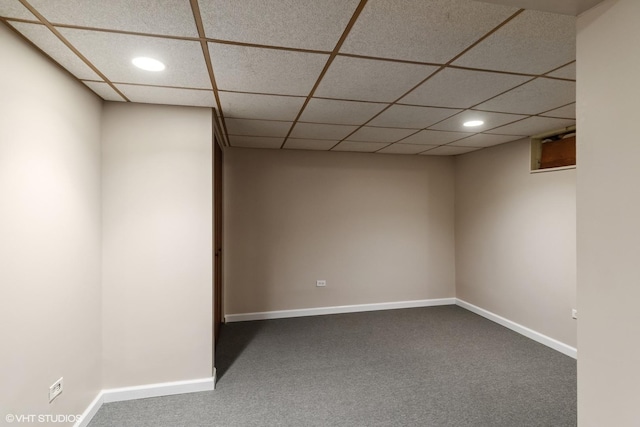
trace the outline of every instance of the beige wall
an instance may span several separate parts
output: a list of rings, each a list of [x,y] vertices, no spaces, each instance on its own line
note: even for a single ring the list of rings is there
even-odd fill
[[[571,318],[571,309],[576,307],[576,169],[530,174],[530,147],[528,139],[502,145],[456,157],[456,259],[457,297],[571,346],[576,347],[576,321]]]
[[[102,177],[103,212],[104,388],[110,388],[209,377],[212,370],[212,136],[211,109],[111,103],[105,103],[103,121]]]
[[[453,159],[447,158],[346,153],[228,149],[225,153],[224,183],[225,199],[225,314],[232,314],[331,306],[454,297],[454,248]],[[327,288],[316,288],[317,279],[327,280]]]
[[[640,426],[640,311],[637,304],[640,299],[640,194],[638,187],[640,183],[638,113],[640,57],[636,45],[640,35],[640,3],[636,0],[607,1],[578,18],[577,48],[578,80],[577,101],[578,126],[581,131],[578,140],[578,305],[580,316],[578,327],[578,341],[580,345],[580,358],[578,362],[578,419],[580,427],[620,426]]]
[[[101,341],[100,246],[100,128],[101,102],[93,93],[55,66],[0,23],[0,339],[0,416],[4,423],[6,414],[81,414],[100,390]],[[48,402],[49,386],[64,376],[64,391],[53,403]]]

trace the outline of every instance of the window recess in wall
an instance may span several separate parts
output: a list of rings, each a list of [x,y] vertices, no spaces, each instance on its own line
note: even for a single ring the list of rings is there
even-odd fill
[[[531,172],[539,172],[575,168],[576,166],[576,127],[572,126],[563,129],[534,136],[531,139]]]

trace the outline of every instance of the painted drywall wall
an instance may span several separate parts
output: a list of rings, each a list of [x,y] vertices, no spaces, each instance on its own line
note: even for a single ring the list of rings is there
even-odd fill
[[[227,149],[225,153],[224,166],[225,232],[224,236],[225,314],[231,314],[450,297],[454,297],[454,182],[453,159],[446,158],[348,153]],[[327,280],[326,288],[316,288],[316,280]]]
[[[576,347],[576,321],[571,318],[571,310],[576,307],[576,169],[530,174],[530,142],[526,139],[456,157],[456,289],[457,297],[536,331],[570,346]]]
[[[6,415],[80,415],[101,389],[100,196],[100,119],[102,103],[92,92],[49,61],[5,26],[0,24],[0,263],[0,417],[4,423]],[[49,386],[64,376],[64,391],[50,404],[48,398]]]
[[[210,109],[114,103],[105,103],[102,136],[103,252],[104,388],[110,388],[209,377],[212,372],[212,126]]]
[[[640,425],[640,412],[637,405],[640,400],[640,312],[636,303],[640,300],[640,225],[640,193],[637,189],[640,181],[637,106],[640,84],[638,80],[640,56],[633,46],[640,37],[638,22],[640,3],[636,0],[607,1],[579,17],[577,41],[577,112],[579,133],[578,144],[577,208],[578,222],[578,340],[580,347],[578,366],[578,423],[582,427],[616,426],[627,427]]]

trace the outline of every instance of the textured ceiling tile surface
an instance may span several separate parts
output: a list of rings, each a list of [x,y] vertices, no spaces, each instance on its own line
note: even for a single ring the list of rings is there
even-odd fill
[[[497,128],[490,131],[489,133],[512,135],[531,136],[545,132],[557,130],[574,125],[576,121],[568,119],[560,119],[541,117],[531,117],[519,122]]]
[[[297,123],[294,128],[290,136],[292,138],[317,139],[342,140],[343,139],[352,132],[357,129],[357,126],[341,125],[331,125],[307,123]]]
[[[274,137],[285,137],[291,127],[292,122],[258,120],[235,119],[228,118],[225,121],[229,135],[261,136]]]
[[[343,141],[331,151],[339,151],[362,152],[374,152],[388,145],[388,143],[380,142],[363,142],[347,141]]]
[[[481,110],[527,114],[538,114],[542,112],[574,102],[576,98],[576,82],[539,78],[532,81],[481,104],[476,107]]]
[[[447,68],[432,77],[416,89],[400,100],[400,103],[441,107],[468,108],[525,82],[531,78],[522,76]]]
[[[546,116],[561,118],[565,118],[576,119],[576,104],[572,102],[572,104],[553,110],[547,112],[541,115]]]
[[[432,125],[437,122],[460,112],[462,110],[450,109],[445,109],[414,106],[394,105],[388,109],[367,124],[371,126],[390,127],[401,127],[415,129],[421,129]]]
[[[271,94],[296,95],[307,96],[318,78],[328,58],[328,55],[296,52],[209,43],[214,72],[219,89],[246,92],[255,92]]]
[[[434,145],[443,145],[472,135],[472,133],[454,132],[424,130],[401,141],[400,144],[411,144]]]
[[[72,24],[78,26],[155,34],[194,37],[198,36],[194,18],[189,2],[184,0],[53,0],[28,0],[49,22],[56,24]]]
[[[234,147],[256,148],[279,149],[281,146],[285,138],[269,137],[243,136],[235,136],[229,136],[231,146]]]
[[[420,154],[425,155],[456,155],[463,154],[474,151],[478,150],[480,148],[470,147],[462,147],[446,145],[444,146],[438,147]]]
[[[144,103],[172,105],[179,105],[209,107],[213,107],[215,102],[212,90],[200,90],[171,88],[118,84],[115,86],[133,102]]]
[[[124,102],[124,99],[110,86],[106,83],[102,82],[91,82],[87,81],[83,83],[104,100],[111,101]]]
[[[358,4],[358,0],[246,0],[238,1],[218,0],[200,1],[200,8],[207,38],[236,41],[248,43],[330,51],[334,48]]]
[[[536,11],[526,10],[455,61],[453,64],[468,67],[535,74],[542,74],[571,61],[575,59],[576,45],[576,17]]]
[[[460,132],[474,132],[472,133],[482,132],[486,130],[522,119],[528,117],[524,115],[520,115],[496,113],[468,110],[450,118],[432,127],[433,130],[438,130]],[[485,121],[483,125],[477,127],[469,128],[463,126],[463,123],[472,120],[480,120]]]
[[[456,146],[473,147],[487,147],[504,143],[514,141],[520,138],[519,136],[503,135],[477,134],[470,137],[456,141],[451,144]]]
[[[314,98],[309,102],[300,118],[300,121],[307,122],[325,123],[361,125],[383,109],[388,104],[370,103],[318,99]]]
[[[388,154],[417,154],[426,150],[429,149],[429,146],[397,143],[389,146],[377,152],[379,153]]]
[[[384,142],[389,143],[397,141],[415,132],[414,130],[410,129],[381,128],[369,127],[365,127],[361,128],[352,135],[348,137],[348,141],[371,142]]]
[[[326,140],[308,139],[304,139],[288,138],[284,148],[291,149],[316,150],[329,150],[339,142],[338,140]]]
[[[0,16],[7,18],[16,18],[21,19],[32,20],[37,21],[38,19],[25,7],[17,0],[2,0],[0,3]]]
[[[548,76],[560,78],[563,78],[576,80],[576,62],[574,62],[553,72],[548,74]]]
[[[397,1],[399,0],[370,0],[365,7],[342,47],[342,52],[372,56],[436,63],[444,63],[450,60],[518,10],[514,8],[465,0]]]
[[[12,22],[11,25],[53,59],[79,79],[96,80],[103,80],[74,53],[56,36],[46,27],[42,25],[16,22]]]
[[[211,89],[210,80],[204,60],[201,47],[198,42],[161,38],[138,36],[64,28],[59,28],[62,35],[71,43],[110,80],[114,82]],[[132,58],[146,56],[154,58],[164,63],[166,68],[163,72],[150,72],[139,69],[131,63]]]
[[[436,67],[376,60],[338,56],[332,63],[316,91],[314,96],[333,98],[385,102],[393,102],[438,69]]]
[[[297,115],[305,100],[305,97],[300,97],[265,95],[251,94],[228,92],[219,92],[219,95],[225,117],[236,118],[257,119],[278,120],[293,121]]]

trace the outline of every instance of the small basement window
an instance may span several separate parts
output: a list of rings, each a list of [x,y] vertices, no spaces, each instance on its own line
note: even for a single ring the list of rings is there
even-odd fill
[[[532,172],[572,168],[576,167],[576,128],[573,126],[559,131],[535,136],[531,138],[531,168]]]

